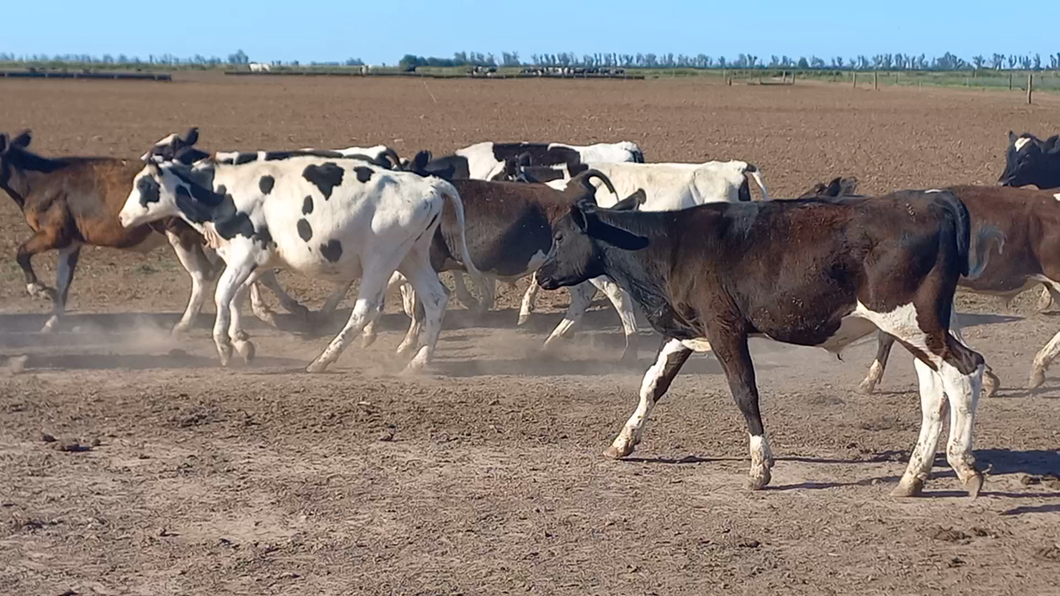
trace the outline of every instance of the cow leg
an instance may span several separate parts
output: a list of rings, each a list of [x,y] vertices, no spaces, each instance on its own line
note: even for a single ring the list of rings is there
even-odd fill
[[[608,277],[599,277],[588,280],[592,285],[604,292],[618,313],[621,321],[625,338],[625,346],[621,360],[625,362],[637,362],[637,329],[635,315],[630,296],[619,286]]]
[[[409,308],[405,301],[411,299],[414,303],[415,297],[407,298],[405,294],[411,294],[411,288],[406,292],[407,279],[400,272],[396,271],[390,276],[384,295],[384,299],[383,303],[380,307],[380,315],[384,312],[386,297],[389,296],[395,287],[399,287],[402,295],[403,303],[408,314]],[[362,348],[366,348],[373,344],[377,338],[376,325],[378,320],[371,320],[365,327],[361,335],[362,344]],[[352,281],[348,289],[352,285]]]
[[[61,243],[57,235],[49,230],[42,230],[37,232],[29,239],[17,248],[16,261],[23,271],[27,290],[31,297],[51,300],[54,304],[58,299],[57,291],[47,287],[40,283],[31,265],[31,260],[34,255],[57,248]]]
[[[375,263],[365,264],[357,297],[349,319],[344,327],[325,349],[306,369],[310,374],[322,372],[339,357],[349,344],[353,337],[359,336],[368,324],[378,318],[385,296],[386,287],[395,267],[386,267]]]
[[[205,299],[205,287],[210,275],[212,265],[198,243],[187,247],[182,244],[178,234],[167,231],[166,236],[179,261],[191,278],[192,286],[188,304],[181,318],[170,332],[175,335],[186,332],[192,326],[202,307]]]
[[[935,407],[938,397],[924,396],[925,389],[932,395],[939,393],[934,383],[939,382],[952,407],[951,435],[947,449],[947,458],[963,486],[975,499],[983,483],[982,474],[975,469],[972,447],[975,410],[981,391],[985,363],[981,355],[969,348],[948,328],[950,321],[941,321],[934,318],[937,307],[929,302],[928,306],[920,308],[913,304],[898,307],[887,313],[873,312],[859,305],[859,316],[863,316],[910,348],[916,357],[938,375],[939,379],[928,384],[921,373],[922,408],[925,412],[920,436],[906,473],[892,494],[898,496],[915,496],[919,493],[927,476],[937,443],[938,433],[935,429],[935,418],[942,419],[941,405],[932,413],[926,410]],[[952,311],[950,320],[955,320]]]
[[[269,271],[261,276],[258,280],[259,283],[269,289],[279,300],[282,307],[297,318],[301,319],[304,323],[308,323],[310,314],[309,309],[287,294],[276,278],[275,271]],[[275,320],[273,315],[272,322],[266,319],[262,319],[265,323],[275,326]]]
[[[346,296],[353,284],[353,280],[337,283],[335,289],[325,302],[319,313],[325,319],[330,318],[337,309],[339,305]]]
[[[70,245],[59,250],[57,273],[56,298],[53,303],[53,313],[41,330],[42,333],[50,333],[57,330],[60,320],[64,315],[69,289],[72,282],[78,261],[81,248],[81,243],[71,243]]]
[[[1034,359],[1029,381],[1028,386],[1031,390],[1037,388],[1044,384],[1045,378],[1045,372],[1060,352],[1060,333],[1057,333],[1038,353]],[[1055,292],[1060,288],[1060,284],[1051,281],[1043,282],[1051,292]]]
[[[265,303],[260,290],[261,283],[256,282],[251,284],[249,291],[252,311],[256,318],[273,327],[278,327],[278,322],[276,318],[276,313]]]
[[[458,300],[466,309],[478,312],[482,312],[489,309],[483,309],[481,304],[470,292],[466,285],[463,272],[459,271],[452,271],[455,293]]]
[[[591,303],[597,289],[586,281],[568,288],[572,300],[563,318],[544,343],[544,347],[548,349],[570,332],[575,325],[579,322]]]
[[[751,462],[748,485],[750,489],[757,490],[767,486],[771,479],[771,469],[774,465],[774,461],[761,419],[758,391],[746,334],[736,334],[717,325],[710,332],[710,348],[714,352],[726,375],[733,396],[741,412],[744,416],[749,436],[749,446]]]
[[[421,325],[426,333],[422,346],[407,366],[404,372],[415,372],[423,369],[432,359],[441,330],[448,298],[448,293],[438,277],[437,273],[431,266],[429,256],[429,243],[422,247],[414,247],[408,254],[402,264],[401,271],[413,288],[417,299],[413,307],[412,323],[404,341],[399,349],[399,354],[415,349]],[[416,306],[422,306],[422,315],[416,311]]]
[[[1060,293],[1048,283],[1043,283],[1043,288],[1036,306],[1036,311],[1043,313],[1049,311],[1055,302],[1060,302]]]
[[[992,397],[1000,386],[1000,381],[989,365],[985,363],[982,382],[982,397]],[[957,311],[955,307],[951,309],[949,331],[957,339],[960,344],[966,346],[970,345],[964,340]]]
[[[496,301],[497,282],[495,278],[489,278],[483,277],[477,280],[473,280],[475,285],[480,288],[481,298],[478,309],[479,314],[481,314],[494,309]]]
[[[253,272],[256,266],[249,258],[241,259],[231,258],[217,285],[215,292],[215,304],[217,313],[212,335],[223,367],[230,363],[232,351],[232,342],[228,333],[231,319],[231,310],[234,297]],[[242,346],[241,353],[252,348]]]
[[[892,496],[901,497],[916,496],[920,494],[933,466],[936,451],[947,406],[941,377],[927,364],[918,358],[914,358],[914,365],[918,376],[922,415],[922,422],[919,436],[906,470],[897,487],[891,492]]]
[[[528,320],[530,315],[534,310],[534,304],[540,287],[537,282],[537,272],[535,271],[531,278],[529,286],[525,292],[521,303],[517,326],[523,326]]]
[[[867,395],[872,393],[884,374],[888,359],[895,340],[889,335],[881,331],[877,332],[877,353],[866,377],[858,387],[859,392]]]
[[[253,360],[256,351],[253,343],[249,341],[249,336],[243,328],[241,320],[241,309],[248,293],[256,286],[255,279],[257,272],[255,272],[237,288],[231,302],[231,316],[228,329],[228,335],[237,353],[243,358],[244,362],[248,364]]]
[[[693,352],[676,339],[668,339],[661,348],[654,363],[646,372],[641,385],[638,406],[610,447],[603,452],[608,458],[619,459],[630,455],[641,439],[642,433],[650,412],[661,397],[665,394],[677,373]]]

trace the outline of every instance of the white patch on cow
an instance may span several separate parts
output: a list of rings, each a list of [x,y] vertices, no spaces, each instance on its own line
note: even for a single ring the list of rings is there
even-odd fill
[[[1060,193],[1056,193],[1055,195],[1054,193],[1054,198],[1058,201],[1060,201]]]
[[[763,435],[757,436],[749,434],[749,449],[751,461],[750,476],[753,488],[759,488],[769,483],[770,475],[769,469],[773,467],[774,463],[774,459],[766,436],[763,432]]]
[[[877,327],[889,334],[898,338],[915,348],[928,352],[925,340],[925,332],[919,327],[916,307],[911,303],[899,306],[888,312],[878,312],[870,309],[858,301],[855,311],[849,316],[858,317],[870,321]]]
[[[852,314],[843,318],[837,331],[824,342],[818,346],[834,354],[838,354],[847,346],[865,337],[874,334],[877,326],[870,320],[856,314]]]
[[[942,189],[932,189],[925,191],[926,194],[939,193],[943,192]]]
[[[1021,137],[1014,141],[1013,146],[1017,152],[1021,151],[1023,147],[1030,143],[1032,139],[1028,137]]]
[[[681,340],[682,345],[695,352],[704,353],[713,351],[709,342],[706,338],[696,338],[688,340]]]

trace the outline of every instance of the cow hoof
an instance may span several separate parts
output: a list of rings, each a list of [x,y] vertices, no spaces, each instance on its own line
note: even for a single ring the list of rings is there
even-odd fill
[[[396,354],[401,357],[407,357],[412,355],[416,353],[418,347],[417,342],[412,342],[407,344],[403,342],[403,343],[399,345],[396,351]]]
[[[1028,384],[1028,389],[1035,389],[1043,385],[1045,381],[1045,375],[1044,370],[1035,368],[1032,372]]]
[[[230,339],[234,342],[244,342],[249,339],[249,335],[243,329],[239,329],[230,335]]]
[[[984,374],[982,389],[982,396],[988,398],[993,397],[1001,386],[999,378],[990,371],[986,371]]]
[[[27,284],[27,292],[33,297],[41,299],[49,300],[53,302],[57,302],[57,292],[52,288],[43,285],[39,283],[32,284]]]
[[[520,314],[517,321],[517,326],[522,326],[526,324],[528,322],[529,318],[529,313],[520,313]]]
[[[179,323],[173,327],[170,332],[170,336],[176,338],[184,337],[188,332],[191,326],[181,323]]]
[[[858,392],[864,395],[869,395],[873,394],[877,382],[867,379],[865,379],[857,388]]]
[[[313,374],[320,373],[324,372],[327,368],[329,364],[319,361],[321,360],[315,360],[306,367],[306,372]]]
[[[1052,296],[1048,291],[1044,291],[1036,304],[1036,311],[1039,313],[1046,313],[1052,308],[1053,304]]]
[[[361,339],[361,347],[366,348],[370,347],[376,341],[377,337],[374,333],[369,335],[363,335]]]
[[[626,443],[625,445],[619,446],[615,444],[610,445],[603,453],[604,456],[611,459],[620,460],[632,454],[634,450],[634,445],[630,443]]]
[[[41,329],[40,333],[45,334],[49,334],[53,333],[57,331],[59,326],[59,318],[53,315],[45,324]]]
[[[771,480],[771,473],[769,467],[763,466],[757,469],[752,468],[749,474],[747,486],[749,490],[760,490],[769,484]]]
[[[900,498],[907,498],[920,496],[923,489],[923,480],[916,478],[908,480],[904,476],[896,488],[891,491],[890,496]]]
[[[237,340],[235,343],[235,348],[246,364],[250,364],[254,360],[256,353],[256,349],[255,344],[247,340]]]
[[[984,479],[981,472],[975,470],[975,473],[963,482],[963,486],[968,493],[971,500],[975,500],[977,497],[984,483]]]

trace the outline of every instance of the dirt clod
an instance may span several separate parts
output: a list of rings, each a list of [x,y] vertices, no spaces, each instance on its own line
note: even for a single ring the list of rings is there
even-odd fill
[[[932,539],[947,542],[960,543],[964,543],[971,540],[971,536],[960,530],[948,528],[937,527],[927,531],[927,535]]]
[[[57,439],[52,435],[43,431],[41,434],[41,440],[46,443],[51,443],[56,442]]]

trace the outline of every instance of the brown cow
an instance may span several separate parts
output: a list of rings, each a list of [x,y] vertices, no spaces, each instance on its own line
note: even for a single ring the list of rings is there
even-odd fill
[[[121,226],[118,215],[128,197],[133,179],[143,167],[142,161],[97,157],[44,158],[30,152],[31,133],[26,131],[12,138],[0,133],[0,187],[18,204],[34,234],[17,249],[17,261],[24,273],[26,287],[31,296],[50,299],[53,303],[53,313],[41,331],[55,331],[64,312],[69,289],[83,244],[143,252],[156,248],[168,239],[182,264],[192,277],[192,294],[184,315],[174,328],[174,333],[188,329],[202,306],[204,287],[214,267],[202,249],[202,237],[180,219],[172,218],[151,225],[126,229]],[[51,250],[59,251],[57,284],[55,290],[40,283],[31,265],[32,256]]]
[[[996,226],[1004,235],[1003,248],[1000,253],[991,255],[983,273],[973,281],[962,277],[958,285],[972,292],[998,296],[1009,299],[1041,282],[1055,298],[1060,296],[1060,203],[1052,192],[997,186],[957,186],[948,189],[968,207],[975,228],[985,225]],[[1035,355],[1029,378],[1029,388],[1037,388],[1044,383],[1045,371],[1060,352],[1060,332]],[[876,358],[860,388],[867,393],[872,392],[884,373],[893,339],[881,334]],[[997,380],[988,375],[984,382],[984,393],[989,396],[996,388]]]

